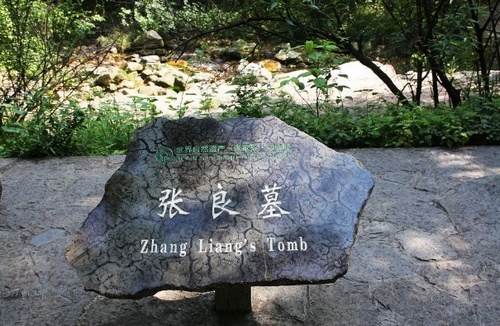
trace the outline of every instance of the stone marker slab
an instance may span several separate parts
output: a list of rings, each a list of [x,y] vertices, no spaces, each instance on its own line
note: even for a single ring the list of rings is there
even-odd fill
[[[360,215],[374,185],[372,177],[352,156],[331,150],[309,136],[273,117],[260,119],[236,118],[223,121],[189,118],[174,121],[160,118],[137,130],[133,137],[124,163],[107,182],[103,199],[87,218],[75,240],[66,253],[66,258],[76,270],[86,289],[111,297],[136,298],[152,295],[160,290],[173,289],[200,291],[259,285],[277,285],[333,282],[347,272],[351,247],[354,241]]]

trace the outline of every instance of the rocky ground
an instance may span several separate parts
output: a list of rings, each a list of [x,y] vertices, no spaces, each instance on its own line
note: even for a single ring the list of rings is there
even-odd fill
[[[214,310],[214,292],[198,293],[175,291],[165,291],[141,300],[127,300],[111,299],[84,291],[81,281],[63,256],[87,215],[100,201],[104,191],[104,184],[122,163],[125,156],[99,157],[75,157],[60,159],[28,160],[1,159],[0,167],[4,189],[0,205],[0,319],[2,325],[243,325],[367,325],[393,326],[397,325],[470,326],[499,325],[498,295],[500,288],[499,224],[500,208],[500,146],[447,149],[361,149],[348,151],[374,175],[375,187],[362,216],[349,270],[345,277],[332,284],[301,286],[255,287],[252,294],[253,312],[245,315],[219,315]]]
[[[82,105],[90,104],[97,106],[104,101],[115,101],[120,104],[131,103],[136,97],[153,99],[160,112],[164,115],[175,117],[186,115],[219,113],[224,105],[229,105],[237,100],[234,79],[252,76],[257,82],[254,89],[260,89],[259,96],[267,96],[271,101],[284,100],[302,104],[313,104],[317,102],[329,101],[339,106],[365,108],[371,105],[387,102],[397,103],[397,99],[372,71],[358,62],[349,62],[331,68],[328,84],[335,86],[330,88],[328,98],[318,93],[311,82],[312,78],[302,76],[308,69],[307,60],[298,49],[291,48],[286,44],[269,51],[265,54],[266,59],[250,62],[244,59],[254,48],[256,44],[237,41],[230,46],[203,51],[199,50],[177,56],[167,55],[164,49],[153,49],[137,51],[127,55],[109,52],[99,67],[91,66],[86,68],[95,75],[86,86],[81,89],[82,93],[87,95]],[[415,85],[415,73],[398,74],[391,65],[377,63],[409,98]],[[422,102],[427,105],[432,105],[431,81],[428,77],[424,83]],[[470,73],[457,73],[454,77],[466,84],[470,81]],[[283,83],[296,76],[306,87],[302,91],[293,83]],[[448,99],[444,91],[440,90],[440,100],[446,102]],[[151,46],[162,46],[161,40],[159,44]],[[136,46],[145,46],[141,42]]]

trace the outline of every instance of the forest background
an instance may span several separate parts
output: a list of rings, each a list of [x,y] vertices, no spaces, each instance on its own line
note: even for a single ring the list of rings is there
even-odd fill
[[[112,47],[125,49],[135,37],[148,30],[155,30],[167,41],[165,47],[173,57],[190,50],[202,54],[208,47],[241,39],[257,44],[246,59],[257,59],[265,47],[286,43],[301,51],[307,59],[307,72],[313,81],[305,85],[297,79],[288,80],[300,88],[313,87],[319,95],[327,95],[330,89],[343,87],[331,81],[331,69],[346,61],[357,60],[374,72],[399,101],[395,104],[388,103],[359,110],[347,110],[335,100],[329,99],[303,106],[286,101],[272,101],[259,95],[258,84],[253,80],[236,80],[239,86],[235,105],[227,115],[258,117],[271,114],[308,133],[331,147],[390,147],[500,144],[500,98],[498,94],[498,71],[500,67],[500,0],[271,0],[241,1],[91,0],[0,0],[0,157],[36,157],[52,155],[106,155],[124,152],[135,128],[148,122],[158,114],[153,100],[138,100],[129,107],[81,107],[78,89],[94,75],[87,67],[98,62]],[[374,61],[392,64],[398,72],[413,72],[414,82],[408,97]],[[430,78],[432,83],[434,106],[421,106],[423,83]],[[456,72],[465,72],[469,78],[466,84],[453,78]],[[445,89],[449,101],[439,101],[438,88]],[[96,50],[88,51],[90,44]]]

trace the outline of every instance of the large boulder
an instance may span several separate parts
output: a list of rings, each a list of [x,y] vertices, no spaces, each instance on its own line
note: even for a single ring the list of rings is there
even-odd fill
[[[150,30],[146,32],[137,37],[132,43],[130,47],[133,49],[159,49],[164,47],[164,42],[162,38],[157,32],[153,30]]]
[[[135,132],[124,163],[107,182],[103,200],[89,215],[65,257],[77,271],[86,288],[110,297],[137,298],[153,294],[162,289],[179,289],[201,291],[230,286],[277,285],[333,282],[347,272],[350,254],[362,210],[374,184],[372,177],[353,156],[333,151],[309,136],[273,117],[261,119],[236,118],[223,121],[189,118],[173,121],[160,117]]]

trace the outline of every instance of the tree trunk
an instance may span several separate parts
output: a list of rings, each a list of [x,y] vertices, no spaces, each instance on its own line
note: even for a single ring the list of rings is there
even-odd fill
[[[373,73],[381,80],[382,80],[392,93],[397,97],[398,101],[404,105],[410,104],[409,100],[406,97],[400,89],[396,86],[391,78],[378,66],[369,58],[363,54],[360,50],[358,50],[349,42],[342,42],[342,46],[361,63],[365,66],[372,70]]]
[[[486,51],[483,36],[484,32],[484,28],[479,25],[479,20],[478,7],[473,4],[472,0],[467,0],[470,8],[470,15],[476,39],[476,43],[475,50],[477,56],[479,68],[478,85],[480,85],[479,90],[479,95],[483,96],[487,96],[490,94],[489,71],[486,60]]]
[[[437,107],[439,104],[439,95],[438,82],[438,78],[435,70],[432,70],[432,96],[434,104],[434,107]]]
[[[416,93],[413,99],[413,100],[417,105],[421,105],[421,101],[423,82],[423,64],[422,60],[419,59],[417,63],[417,80]]]

